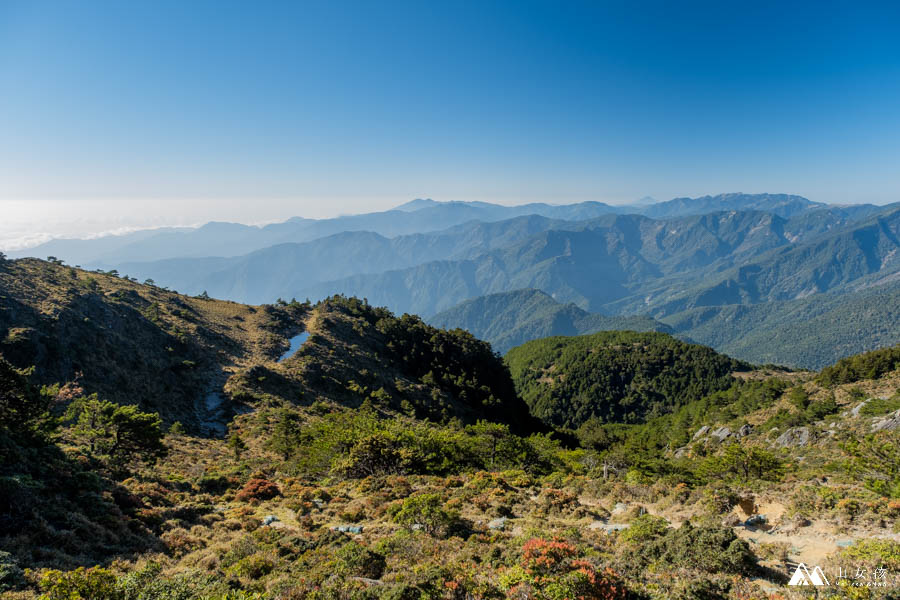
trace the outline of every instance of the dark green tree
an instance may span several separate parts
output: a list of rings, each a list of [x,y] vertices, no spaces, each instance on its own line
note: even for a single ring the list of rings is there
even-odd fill
[[[67,413],[66,418],[74,423],[71,429],[72,436],[94,456],[107,459],[114,465],[123,466],[134,460],[139,460],[152,462],[166,454],[166,448],[162,442],[163,436],[162,423],[158,414],[142,412],[135,406],[117,404],[99,399],[96,394],[74,400]]]
[[[300,420],[297,414],[285,408],[278,411],[269,444],[270,449],[278,453],[286,460],[291,456],[299,444],[300,438]]]
[[[227,445],[233,452],[235,460],[240,460],[241,455],[247,448],[246,444],[240,436],[236,432],[232,432],[227,439]]]
[[[55,420],[51,418],[48,412],[50,404],[50,395],[41,393],[27,382],[27,371],[18,370],[0,356],[0,428],[7,429],[15,438],[29,438],[41,437],[52,429]]]

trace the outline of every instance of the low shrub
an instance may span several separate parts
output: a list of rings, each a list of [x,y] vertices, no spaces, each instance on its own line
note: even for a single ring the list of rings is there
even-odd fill
[[[386,566],[385,556],[374,552],[354,541],[350,541],[337,552],[338,566],[337,570],[340,575],[362,577],[373,579],[380,579]]]
[[[274,483],[264,479],[258,478],[251,478],[238,493],[235,499],[239,501],[262,500],[268,500],[281,495],[279,487]]]
[[[635,543],[641,543],[658,538],[666,533],[669,525],[667,519],[649,514],[644,514],[631,521],[630,526],[621,533],[620,538],[628,542]]]
[[[9,553],[4,551],[0,551],[0,592],[16,589],[24,584],[24,573],[13,556]]]
[[[756,569],[756,558],[745,541],[738,538],[732,529],[715,527],[695,527],[687,520],[680,528],[667,530],[664,534],[640,546],[632,551],[632,559],[639,564],[659,563],[674,567],[681,567],[688,565],[696,569],[710,573],[750,574]]]
[[[440,494],[420,494],[410,497],[403,501],[393,516],[395,522],[407,525],[420,525],[425,532],[436,537],[447,537],[460,531],[463,525],[456,511],[446,509]]]
[[[38,586],[43,593],[39,600],[124,600],[124,596],[116,585],[116,577],[110,570],[97,567],[89,568],[80,567],[76,570],[65,572],[57,570],[47,570],[42,572],[38,579]]]

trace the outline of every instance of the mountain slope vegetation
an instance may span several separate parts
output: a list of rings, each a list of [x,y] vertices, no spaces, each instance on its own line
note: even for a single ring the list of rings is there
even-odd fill
[[[355,299],[333,297],[314,306],[295,302],[253,307],[204,297],[188,297],[106,273],[94,273],[32,258],[0,262],[0,354],[19,368],[34,367],[34,381],[43,385],[62,384],[69,395],[98,393],[102,398],[160,413],[168,424],[177,421],[192,428],[220,430],[231,416],[252,404],[280,401],[311,403],[322,397],[356,407],[367,401],[382,408],[445,420],[455,417],[467,422],[487,417],[528,428],[527,410],[517,398],[506,368],[487,344],[462,331],[438,330],[409,315],[400,318]],[[289,338],[303,331],[310,335],[301,350],[282,362],[276,361],[289,347]]]
[[[531,433],[529,408],[516,392],[512,375],[489,346],[465,332],[437,329],[410,315],[397,316],[357,298],[333,296],[314,305],[292,302],[230,309],[245,321],[214,321],[230,303],[180,296],[110,275],[75,270],[75,280],[97,280],[82,292],[65,265],[21,260],[0,262],[4,312],[4,337],[18,362],[57,347],[55,358],[32,370],[0,361],[0,593],[10,600],[270,600],[292,598],[529,598],[763,600],[795,593],[784,585],[798,562],[821,565],[829,572],[851,562],[868,571],[900,568],[898,438],[900,427],[896,349],[846,360],[820,375],[767,369],[748,371],[742,363],[660,333],[615,332],[534,341],[519,348],[521,364],[548,372],[544,380],[523,378],[529,386],[552,386],[574,397],[556,407],[600,406],[571,419],[578,430]],[[104,399],[116,390],[85,374],[79,387],[54,362],[115,360],[116,352],[137,351],[156,340],[150,329],[192,324],[199,328],[183,334],[229,369],[221,394],[242,407],[228,416],[226,437],[174,423],[176,404],[159,404],[164,418],[129,405],[138,398]],[[145,323],[127,308],[152,299],[160,303],[160,322]],[[97,336],[67,341],[85,315],[98,327]],[[290,341],[301,330],[309,337],[285,357]],[[8,333],[25,325],[34,330],[17,342]],[[894,588],[873,588],[867,597],[891,597]],[[820,590],[822,597],[846,597],[844,588]],[[156,377],[152,361],[134,377]],[[192,322],[169,312],[192,308]]]
[[[713,347],[720,351],[758,364],[771,363],[801,368],[820,369],[843,357],[900,343],[900,289],[895,285],[884,285],[847,294],[820,294],[797,300],[775,301],[754,305],[731,305],[693,308],[661,319],[676,334]]]

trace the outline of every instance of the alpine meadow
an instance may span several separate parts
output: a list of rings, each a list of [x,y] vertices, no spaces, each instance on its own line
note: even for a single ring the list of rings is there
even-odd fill
[[[453,3],[392,1],[154,2],[8,0],[0,7],[0,600],[721,600],[900,599],[900,60],[900,11],[893,3],[537,2]]]

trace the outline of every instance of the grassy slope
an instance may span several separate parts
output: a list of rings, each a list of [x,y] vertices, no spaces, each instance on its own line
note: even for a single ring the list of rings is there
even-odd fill
[[[302,312],[283,308],[246,306],[224,301],[187,297],[109,275],[79,270],[32,259],[26,259],[0,264],[0,352],[18,367],[36,366],[35,381],[42,383],[70,382],[73,386],[122,403],[134,403],[161,413],[167,421],[181,420],[187,425],[196,423],[202,397],[223,383],[229,373],[272,359],[287,347],[286,336],[302,329]]]

